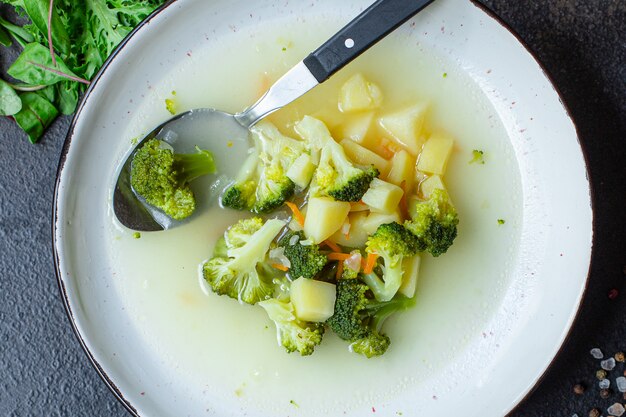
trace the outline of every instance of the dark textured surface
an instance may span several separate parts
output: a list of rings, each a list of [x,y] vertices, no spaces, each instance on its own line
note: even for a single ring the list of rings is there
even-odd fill
[[[484,0],[483,2],[519,33],[553,77],[575,119],[588,158],[594,191],[595,219],[595,244],[589,286],[580,315],[565,346],[540,384],[511,416],[518,417],[532,416],[569,417],[576,413],[583,417],[595,406],[603,410],[623,396],[613,391],[608,399],[601,399],[594,374],[600,364],[587,353],[593,347],[601,347],[607,354],[626,349],[626,209],[626,14],[626,2],[622,0]],[[96,374],[72,332],[58,293],[51,253],[51,210],[56,167],[70,119],[58,119],[38,146],[30,145],[9,119],[0,118],[0,318],[0,416],[123,416],[127,414]],[[11,59],[10,53],[3,48],[0,52],[0,65],[4,70]],[[586,393],[576,396],[571,389],[579,382],[587,387]],[[625,369],[618,363],[618,368],[610,374],[612,380]],[[611,301],[608,296],[610,289],[618,289],[619,295]],[[7,7],[0,7],[0,14],[6,15]]]

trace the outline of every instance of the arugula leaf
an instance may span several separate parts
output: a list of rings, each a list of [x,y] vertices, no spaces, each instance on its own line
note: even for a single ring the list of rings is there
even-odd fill
[[[51,103],[55,102],[57,96],[55,86],[50,85],[52,86],[48,86],[43,89],[39,90],[36,91],[37,94]]]
[[[9,34],[6,30],[1,27],[0,28],[0,45],[2,45],[8,47],[12,45],[12,41]]]
[[[53,62],[48,49],[39,43],[32,43],[27,45],[7,72],[13,77],[29,84],[38,85],[50,85],[68,79],[52,71],[59,71],[70,76],[77,77],[58,56],[56,68]]]
[[[45,130],[58,115],[57,109],[48,101],[37,93],[31,92],[20,94],[23,106],[21,110],[13,116],[18,125],[26,132],[31,143],[36,143],[38,139],[42,136]]]
[[[65,115],[71,115],[75,110],[78,103],[80,85],[75,82],[67,81],[63,81],[63,82],[56,84],[57,92],[57,100],[56,102],[61,113]]]
[[[20,98],[13,88],[5,81],[0,79],[0,115],[5,116],[13,115],[20,111],[22,107],[22,102]]]
[[[23,46],[34,41],[33,35],[25,29],[19,26],[13,24],[0,17],[0,26],[2,27],[13,36],[15,40]]]
[[[28,15],[34,26],[38,29],[42,36],[47,38],[48,32],[48,26],[49,0],[22,0],[24,9]],[[70,39],[66,29],[62,22],[55,7],[52,13],[51,26],[52,42],[56,50],[61,52],[61,54],[66,55],[70,53]]]
[[[19,94],[10,86],[0,86],[0,112],[16,112],[13,117],[27,133],[31,142],[35,142],[58,113],[69,114],[74,113],[79,97],[89,80],[94,76],[117,45],[145,18],[166,0],[55,0],[50,22],[48,16],[50,0],[0,0],[0,2],[14,6],[20,15],[29,18],[31,23],[19,26],[0,18],[0,45],[11,41],[10,36],[25,49],[9,69],[8,74],[26,84],[17,90],[30,90]],[[53,65],[48,42],[48,24],[50,29],[57,65]]]

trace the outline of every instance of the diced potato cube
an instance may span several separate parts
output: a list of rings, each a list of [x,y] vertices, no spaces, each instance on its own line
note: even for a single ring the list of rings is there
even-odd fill
[[[397,211],[401,199],[404,193],[402,188],[388,182],[383,181],[377,178],[374,178],[371,183],[369,188],[363,196],[362,199],[363,203],[367,204],[372,212],[388,213],[387,214]]]
[[[302,154],[297,158],[291,166],[286,173],[286,176],[294,182],[296,186],[302,189],[306,188],[309,184],[313,176],[316,166],[313,164],[311,156],[307,154]]]
[[[394,155],[390,162],[391,167],[389,173],[386,178],[388,182],[390,182],[398,186],[402,187],[402,183],[404,182],[404,190],[412,190],[414,185],[415,177],[414,173],[416,162],[416,158],[405,150],[401,150]]]
[[[418,103],[398,111],[379,117],[378,122],[382,129],[404,147],[413,155],[418,155],[423,145],[421,134],[428,109],[428,103]]]
[[[351,117],[344,123],[337,128],[334,137],[341,139],[350,139],[364,146],[365,146],[365,139],[368,133],[374,117],[374,111],[362,114],[358,114]]]
[[[334,314],[334,308],[336,297],[336,285],[329,283],[301,277],[292,282],[290,292],[290,298],[295,310],[296,317],[301,320],[311,322],[324,322]]]
[[[428,199],[433,191],[436,189],[446,190],[446,188],[441,177],[438,175],[432,175],[420,183],[420,192],[424,199]]]
[[[352,112],[376,109],[382,104],[382,92],[377,85],[368,81],[361,73],[357,73],[347,80],[340,89],[339,98],[339,109],[343,112]]]
[[[348,217],[350,224],[349,234],[346,236],[340,229],[331,236],[330,240],[340,245],[352,248],[356,248],[364,246],[368,238],[368,234],[363,226],[368,216],[368,212],[362,211],[350,213]]]
[[[362,226],[365,232],[369,235],[373,234],[377,230],[380,225],[394,222],[401,223],[401,217],[398,211],[390,214],[380,213],[370,213],[364,221]]]
[[[402,284],[398,290],[399,293],[411,299],[415,294],[419,272],[419,270],[421,259],[419,255],[413,255],[415,256],[404,258],[402,268],[404,272],[402,280]]]
[[[320,243],[332,235],[341,228],[350,210],[350,203],[346,202],[336,201],[334,199],[326,197],[309,198],[307,210],[307,214],[305,218],[304,229],[305,235],[315,243]]]
[[[356,164],[358,165],[367,166],[374,165],[379,170],[381,175],[384,176],[389,172],[389,161],[388,161],[377,154],[364,147],[349,139],[345,139],[340,142],[343,147],[348,158]]]
[[[430,137],[423,146],[421,154],[419,156],[417,167],[420,171],[432,174],[443,175],[445,172],[447,164],[453,148],[454,142],[452,138],[443,134],[435,134]]]

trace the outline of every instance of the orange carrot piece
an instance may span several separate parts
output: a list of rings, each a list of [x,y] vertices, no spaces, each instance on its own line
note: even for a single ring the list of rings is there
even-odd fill
[[[366,263],[363,272],[367,274],[372,273],[377,259],[378,255],[373,253],[369,253],[367,257]]]
[[[290,269],[284,265],[277,263],[272,263],[271,266],[279,270],[286,272]]]
[[[341,253],[336,252],[332,252],[327,255],[328,260],[335,261],[343,261],[351,257],[351,254]]]
[[[297,205],[291,202],[286,202],[286,204],[290,209],[293,213],[293,215],[296,220],[300,225],[300,226],[304,227],[305,220],[304,216],[297,206]]]
[[[342,249],[335,243],[327,239],[323,243],[335,252],[340,253],[342,252]]]
[[[336,278],[338,281],[341,277],[342,276],[344,267],[343,262],[339,262],[337,268],[336,274]]]

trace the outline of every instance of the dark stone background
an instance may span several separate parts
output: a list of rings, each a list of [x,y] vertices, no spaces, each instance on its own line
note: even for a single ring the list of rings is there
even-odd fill
[[[511,415],[515,417],[536,416],[569,417],[576,413],[583,417],[595,406],[603,410],[617,400],[625,401],[620,392],[612,391],[607,399],[600,398],[595,372],[600,364],[587,353],[593,347],[599,347],[609,354],[626,349],[626,135],[626,0],[481,0],[517,32],[551,74],[576,122],[589,163],[594,192],[595,220],[595,242],[589,285],[580,314],[568,340],[552,366],[534,392]],[[70,119],[59,118],[38,145],[31,145],[8,118],[0,118],[0,303],[0,416],[123,416],[127,414],[95,372],[72,332],[59,295],[54,272],[51,242],[51,212],[57,163]],[[16,53],[2,48],[0,52],[0,69],[6,69]],[[575,395],[571,389],[578,382],[587,387],[583,395]],[[612,381],[625,370],[622,363],[610,374]],[[8,6],[0,6],[0,15],[10,15]],[[612,288],[620,293],[614,300],[607,295]]]

